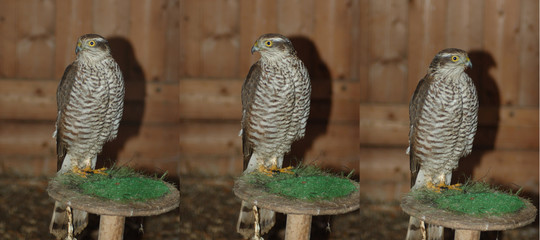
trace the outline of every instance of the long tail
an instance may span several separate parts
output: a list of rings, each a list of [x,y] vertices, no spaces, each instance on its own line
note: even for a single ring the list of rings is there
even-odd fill
[[[55,205],[49,229],[50,229],[50,233],[54,235],[58,239],[63,239],[67,236],[68,226],[68,221],[66,209],[66,205],[63,204],[57,201]],[[73,229],[75,235],[81,233],[86,227],[88,223],[88,213],[84,211],[73,209],[72,214],[73,212]]]
[[[237,230],[244,238],[249,239],[254,235],[254,222],[255,220],[253,210],[253,206],[243,200],[237,224]],[[275,222],[275,212],[270,210],[264,209],[259,209],[259,221],[261,234],[265,234],[274,226]]]

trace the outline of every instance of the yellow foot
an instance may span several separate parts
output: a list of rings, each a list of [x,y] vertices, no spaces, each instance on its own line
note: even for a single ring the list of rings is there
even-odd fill
[[[82,177],[86,178],[88,174],[89,175],[97,174],[106,175],[108,174],[105,172],[106,168],[94,169],[93,169],[88,166],[86,168],[82,169],[81,169],[77,166],[75,167],[74,167],[72,171]]]
[[[274,174],[285,173],[289,174],[293,174],[295,173],[290,170],[294,167],[290,166],[285,168],[277,168],[277,166],[273,165],[269,168],[267,168],[261,165],[258,170],[268,176],[273,176]]]
[[[444,190],[457,190],[461,191],[462,189],[459,187],[463,184],[458,183],[453,185],[447,185],[443,182],[438,183],[440,184],[435,185],[431,182],[428,182],[427,184],[427,188],[432,190],[438,193],[440,193]]]

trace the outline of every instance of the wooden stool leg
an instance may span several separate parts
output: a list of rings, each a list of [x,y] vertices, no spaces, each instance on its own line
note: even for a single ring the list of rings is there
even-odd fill
[[[455,232],[455,240],[479,240],[480,238],[480,231],[472,230],[462,230],[456,229]]]
[[[287,217],[285,240],[310,240],[310,232],[311,228],[312,216],[310,215],[304,215],[288,214]]]
[[[99,232],[98,239],[101,240],[122,240],[123,238],[124,227],[125,221],[125,217],[119,216],[115,216],[101,215],[100,220]]]

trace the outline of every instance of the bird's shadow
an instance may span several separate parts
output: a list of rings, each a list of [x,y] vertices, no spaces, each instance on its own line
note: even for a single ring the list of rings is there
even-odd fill
[[[500,118],[501,101],[500,92],[496,82],[489,72],[491,68],[498,67],[492,55],[485,51],[479,50],[473,50],[468,53],[473,65],[472,69],[467,70],[467,72],[474,82],[478,93],[479,101],[478,126],[473,145],[472,153],[468,156],[460,160],[458,168],[454,172],[455,178],[452,179],[454,183],[461,182],[465,182],[471,179],[476,179],[481,180],[483,176],[474,176],[474,169],[479,165],[481,160],[485,154],[495,149],[495,142],[499,128]],[[481,238],[490,240],[501,239],[505,239],[504,232],[494,231],[487,231],[481,233]],[[518,195],[527,199],[531,199],[534,206],[539,207],[538,193],[528,192],[525,191]],[[499,187],[502,189],[508,189],[514,192],[518,191],[520,186],[513,186],[506,183],[492,182],[491,184]],[[447,231],[445,234],[449,239],[453,239],[453,233]],[[533,224],[538,225],[538,215]]]
[[[289,37],[297,53],[297,55],[303,62],[309,72],[312,86],[312,91],[310,101],[310,113],[306,127],[306,133],[303,139],[293,143],[291,147],[291,152],[285,155],[283,166],[294,166],[300,164],[317,164],[318,159],[306,159],[306,152],[313,148],[313,144],[317,138],[323,135],[327,132],[332,104],[332,83],[329,69],[320,56],[316,46],[313,41],[306,37],[302,36],[293,36]],[[312,229],[311,239],[316,239],[321,240],[329,238],[329,233],[326,229],[327,224],[332,220],[327,216],[319,216],[312,219]],[[276,224],[264,239],[280,239],[280,232],[284,231],[286,224],[286,216],[279,214],[276,217]]]
[[[497,135],[499,126],[500,98],[500,92],[496,82],[493,77],[488,73],[490,69],[496,67],[496,63],[492,56],[487,52],[480,50],[473,50],[468,53],[474,67],[467,70],[467,72],[475,84],[477,91],[479,100],[478,121],[478,125],[477,130],[473,144],[473,149],[470,155],[460,160],[458,168],[454,172],[453,182],[463,182],[473,178],[473,171],[479,165],[482,158],[485,154],[495,149],[495,142]]]
[[[328,67],[321,58],[315,44],[308,38],[301,36],[293,36],[289,38],[297,52],[297,56],[302,60],[309,72],[312,86],[312,90],[310,100],[310,113],[306,127],[306,132],[304,138],[293,143],[291,147],[291,152],[284,157],[284,166],[298,165],[302,160],[306,165],[317,161],[317,159],[306,159],[306,152],[312,148],[315,141],[318,137],[324,135],[327,131],[330,116],[332,93],[332,86],[330,73]]]
[[[112,37],[108,39],[112,52],[112,54],[122,71],[125,83],[125,87],[124,110],[122,120],[119,127],[117,138],[112,141],[105,144],[102,152],[98,157],[98,165],[108,167],[112,166],[117,163],[119,157],[119,153],[124,149],[128,141],[139,134],[145,109],[145,96],[146,92],[145,77],[143,70],[135,56],[134,50],[131,44],[127,39],[120,37]]]
[[[144,113],[145,107],[145,97],[146,91],[145,80],[145,76],[142,68],[135,56],[134,50],[131,43],[127,39],[120,37],[111,37],[107,39],[111,48],[112,54],[119,66],[122,72],[125,84],[125,92],[123,116],[119,128],[117,138],[112,141],[104,144],[102,152],[98,156],[96,168],[105,167],[110,167],[116,165],[119,160],[119,154],[125,147],[128,141],[139,134]],[[90,233],[98,231],[99,225],[99,216],[90,214],[88,226],[77,239],[93,239]],[[126,234],[133,234],[132,231],[126,231]],[[126,222],[127,227],[130,223]]]

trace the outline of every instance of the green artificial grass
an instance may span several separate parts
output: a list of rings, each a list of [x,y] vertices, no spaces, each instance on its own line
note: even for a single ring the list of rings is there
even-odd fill
[[[150,178],[138,173],[133,170],[126,167],[113,168],[105,170],[108,175],[96,174],[88,174],[86,178],[74,173],[67,173],[63,175],[57,176],[59,181],[73,189],[85,194],[115,201],[143,201],[158,198],[170,192],[168,188],[160,179]]]
[[[462,190],[445,190],[440,193],[438,193],[430,189],[424,188],[416,190],[410,193],[416,199],[424,203],[432,204],[438,208],[471,215],[481,215],[485,214],[494,215],[498,215],[515,212],[526,206],[522,199],[515,194],[502,192],[495,188],[490,187],[487,183],[477,182],[469,182],[460,187]]]
[[[335,176],[325,172],[314,166],[303,166],[289,170],[293,173],[275,173],[270,176],[260,172],[243,175],[249,183],[265,187],[269,193],[281,195],[287,197],[313,201],[320,200],[330,200],[334,198],[344,197],[349,195],[353,192],[357,190],[355,185],[351,181],[344,177]]]

